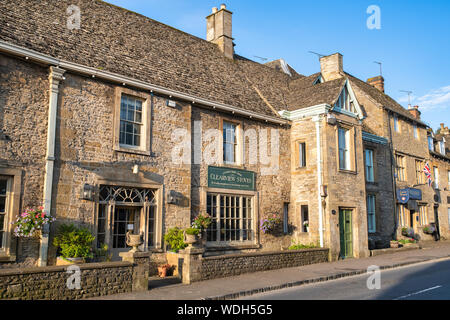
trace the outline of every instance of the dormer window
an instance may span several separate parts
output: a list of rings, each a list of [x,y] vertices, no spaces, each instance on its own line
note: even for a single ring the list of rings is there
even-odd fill
[[[314,85],[319,84],[324,82],[324,81],[321,75],[320,74],[316,80],[315,79]]]
[[[428,136],[428,146],[430,151],[434,151],[434,147],[433,138],[434,137]]]
[[[439,147],[440,153],[445,155],[445,140],[444,139],[440,141],[439,142]]]
[[[345,85],[335,105],[335,108],[353,113],[356,113],[355,109],[354,104],[350,96],[346,85]]]

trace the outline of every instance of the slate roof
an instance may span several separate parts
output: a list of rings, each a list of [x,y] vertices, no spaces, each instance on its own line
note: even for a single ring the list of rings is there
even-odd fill
[[[64,60],[92,67],[130,77],[198,97],[271,116],[279,116],[266,103],[277,107],[284,106],[290,77],[286,74],[269,67],[238,56],[234,60],[226,59],[216,45],[141,15],[98,0],[17,0],[13,1],[0,1],[0,39],[30,49]],[[72,4],[79,6],[81,11],[81,29],[72,31],[67,28],[67,7]]]
[[[294,110],[324,103],[334,105],[344,84],[345,78],[313,85],[320,72],[306,77],[298,73],[287,64],[292,77],[282,71],[280,59],[263,65],[237,55],[231,60],[226,58],[215,44],[194,36],[141,15],[99,0],[17,0],[13,1],[0,1],[0,40],[33,50],[63,60],[119,74],[197,97],[270,116],[279,117],[277,110]],[[407,118],[424,125],[424,123],[415,119],[409,112],[391,98],[365,82],[347,74],[352,84],[356,85],[385,107]],[[81,11],[81,30],[71,30],[67,28],[67,7],[73,4],[79,6]]]
[[[417,119],[406,109],[389,96],[379,90],[371,85],[347,73],[346,74],[350,80],[352,85],[356,85],[360,89],[370,96],[374,100],[389,110],[398,114],[408,119],[424,126],[428,126],[425,123]]]
[[[326,103],[325,104],[333,105],[337,100],[346,80],[345,78],[338,79],[321,83],[314,84],[320,74],[318,73],[312,75],[294,80],[290,82],[288,100],[288,106],[290,111]]]

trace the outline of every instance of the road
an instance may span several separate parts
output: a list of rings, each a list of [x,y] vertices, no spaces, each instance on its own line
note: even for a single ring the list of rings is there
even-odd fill
[[[362,275],[319,283],[289,288],[265,293],[242,298],[241,300],[450,300],[450,259],[447,259],[388,270],[380,271],[380,289],[374,289],[370,290],[367,285],[368,279],[371,274]],[[371,284],[376,284],[372,280]]]

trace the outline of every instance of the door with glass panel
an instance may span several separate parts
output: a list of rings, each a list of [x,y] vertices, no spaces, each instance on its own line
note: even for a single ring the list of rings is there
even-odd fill
[[[132,207],[128,206],[116,206],[114,212],[112,234],[112,239],[113,247],[112,245],[113,257],[115,259],[119,258],[119,253],[129,251],[130,249],[126,243],[126,236],[127,230],[134,234],[139,234],[139,220],[140,212],[141,208]]]
[[[352,223],[352,209],[339,209],[339,217],[340,239],[340,254],[342,258],[353,257],[353,246]]]
[[[6,249],[6,239],[8,211],[9,204],[8,201],[8,192],[10,180],[8,177],[0,176],[0,252],[5,251]]]

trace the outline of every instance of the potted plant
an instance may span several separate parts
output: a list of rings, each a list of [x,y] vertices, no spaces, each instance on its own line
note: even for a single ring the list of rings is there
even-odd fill
[[[199,237],[198,236],[200,232],[200,229],[194,228],[188,228],[184,231],[185,237],[184,242],[190,246],[196,243],[197,242]]]
[[[167,276],[171,276],[172,274],[173,266],[169,264],[164,264],[166,265],[159,266],[158,269],[158,273],[161,278],[165,278]]]
[[[195,228],[200,230],[200,234],[202,241],[203,244],[207,243],[206,242],[206,231],[210,225],[212,221],[211,217],[206,213],[200,213],[194,220],[192,224],[192,228]]]
[[[414,230],[411,228],[404,227],[403,229],[402,227],[402,235],[406,237],[412,238],[414,235]]]
[[[87,228],[77,227],[72,224],[63,224],[58,229],[57,235],[55,237],[53,243],[58,249],[61,255],[57,259],[57,265],[61,265],[77,263],[84,263],[87,258],[93,258],[93,253],[92,244],[95,238]]]
[[[272,233],[281,222],[281,218],[278,217],[277,214],[273,214],[272,216],[261,220],[260,228],[263,233]]]
[[[309,221],[305,221],[303,222],[304,230],[306,230],[307,234],[309,231]]]
[[[436,230],[434,225],[428,224],[430,225],[426,225],[423,229],[423,231],[425,234],[429,234],[432,235]]]
[[[399,242],[395,240],[391,240],[390,243],[390,248],[399,248]]]
[[[22,238],[40,238],[42,230],[46,224],[49,224],[55,221],[55,218],[51,216],[47,213],[42,210],[44,209],[42,206],[37,209],[32,209],[28,208],[13,222],[11,224],[15,225],[14,232],[14,236]]]
[[[182,230],[176,227],[169,229],[167,233],[165,234],[164,239],[165,242],[169,247],[171,251],[176,253],[180,250],[184,249],[187,245],[184,241],[184,237],[183,232]]]

